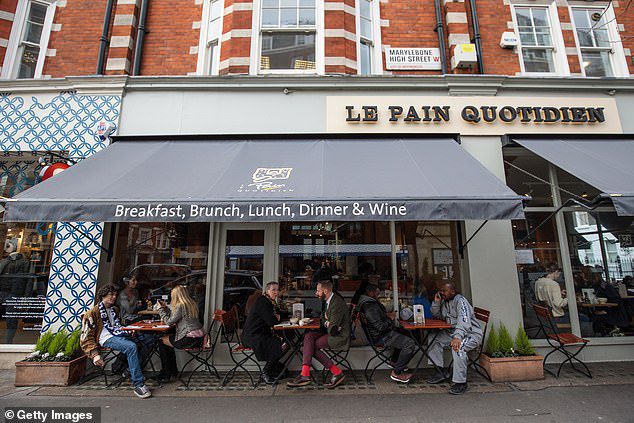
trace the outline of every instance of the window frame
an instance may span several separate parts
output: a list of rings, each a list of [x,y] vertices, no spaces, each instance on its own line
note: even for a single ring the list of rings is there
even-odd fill
[[[56,5],[56,0],[19,0],[13,22],[5,56],[5,60],[0,77],[2,79],[18,79],[17,74],[20,68],[20,60],[17,55],[23,42],[22,38],[26,29],[26,21],[30,8],[31,3],[36,3],[45,6],[47,9],[42,29],[39,46],[39,52],[35,72],[33,78],[19,78],[22,79],[38,79],[42,78],[42,74],[48,48]]]
[[[381,35],[380,22],[380,0],[368,0],[370,4],[372,16],[370,22],[372,34],[372,41],[361,35],[361,0],[355,0],[355,9],[356,33],[357,75],[379,75],[383,74]],[[362,74],[361,63],[362,44],[369,45],[370,51],[370,72],[366,74]]]
[[[612,68],[612,77],[629,77],[629,72],[617,24],[615,13],[612,5],[608,3],[603,5],[595,5],[573,4],[569,5],[568,9],[574,36],[576,49],[582,76],[593,78],[605,78],[609,76],[587,76],[583,63],[583,52],[600,52],[607,51],[610,64]],[[573,11],[576,9],[587,10],[594,9],[602,14],[607,5],[608,7],[603,17],[606,21],[605,26],[609,37],[610,47],[582,47],[577,33],[577,24],[576,24]]]
[[[515,51],[517,52],[520,65],[521,75],[526,76],[569,76],[570,74],[562,31],[557,11],[557,7],[555,2],[543,2],[537,1],[534,3],[526,3],[524,2],[511,4],[511,14],[514,31],[518,40],[518,45]],[[527,72],[525,66],[523,56],[523,47],[520,36],[519,27],[516,14],[517,8],[541,8],[545,9],[548,17],[549,26],[552,43],[551,51],[554,68],[553,72]],[[530,50],[533,46],[528,47]]]
[[[223,34],[223,29],[225,5],[223,0],[205,0],[203,7],[199,44],[198,48],[197,75],[218,76],[220,68],[220,57]],[[218,2],[220,5],[220,15],[218,19],[219,31],[218,37],[213,39],[208,39],[208,35],[211,23],[210,20],[211,18],[212,4]]]
[[[262,27],[262,0],[253,0],[252,28],[255,30],[252,33],[250,58],[249,75],[256,75],[280,74],[293,75],[301,74],[314,75],[321,75],[325,74],[324,54],[325,49],[324,42],[324,6],[322,1],[315,0],[315,23],[314,27],[307,26],[268,28]],[[315,34],[315,69],[261,69],[261,62],[262,50],[261,45],[263,33],[285,33],[307,32]]]

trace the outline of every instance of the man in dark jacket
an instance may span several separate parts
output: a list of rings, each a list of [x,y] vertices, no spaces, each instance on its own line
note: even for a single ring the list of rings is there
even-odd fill
[[[264,295],[260,295],[253,303],[249,311],[243,330],[243,341],[246,346],[253,349],[257,359],[266,362],[261,375],[265,383],[272,384],[275,382],[275,377],[272,372],[285,352],[283,346],[282,340],[273,334],[272,327],[280,321],[280,312],[276,308],[275,301],[279,294],[279,284],[276,282],[269,282],[266,286]]]
[[[333,283],[329,280],[323,280],[318,282],[315,295],[326,303],[321,316],[321,330],[309,332],[304,336],[302,369],[301,374],[287,384],[290,387],[301,387],[311,383],[310,374],[310,369],[313,357],[317,359],[325,368],[329,369],[332,375],[329,383],[325,387],[332,389],[338,386],[345,380],[345,376],[341,369],[333,363],[322,349],[327,348],[335,350],[344,350],[349,347],[351,330],[350,314],[346,302],[340,295],[333,292]]]
[[[367,328],[374,344],[378,344],[383,345],[388,348],[393,348],[398,356],[396,363],[389,363],[394,367],[389,377],[394,381],[402,383],[407,383],[411,380],[412,374],[406,372],[408,363],[416,352],[416,345],[413,339],[405,335],[398,332],[394,326],[392,321],[387,315],[385,308],[378,300],[378,290],[377,286],[371,284],[366,287],[365,295],[361,295],[357,308],[364,315],[367,322]]]

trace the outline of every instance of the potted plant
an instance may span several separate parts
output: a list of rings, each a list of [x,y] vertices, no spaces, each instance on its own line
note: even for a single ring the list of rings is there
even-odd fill
[[[77,329],[69,333],[64,329],[55,334],[51,332],[45,332],[40,337],[33,352],[23,360],[15,363],[16,369],[15,386],[67,386],[76,382],[85,373],[86,359],[80,348],[80,331]]]
[[[514,342],[505,324],[500,324],[498,331],[493,324],[491,326],[486,346],[485,351],[480,358],[480,363],[487,371],[493,382],[538,380],[544,378],[543,369],[543,356],[538,356],[527,335],[523,328],[520,326],[517,331]]]

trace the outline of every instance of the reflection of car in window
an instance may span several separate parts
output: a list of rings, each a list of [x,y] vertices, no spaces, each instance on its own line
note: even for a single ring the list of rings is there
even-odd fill
[[[141,298],[146,298],[148,294],[156,289],[169,283],[192,272],[191,268],[187,265],[171,264],[144,264],[135,267],[130,271],[130,275],[134,275],[138,282],[137,288]]]

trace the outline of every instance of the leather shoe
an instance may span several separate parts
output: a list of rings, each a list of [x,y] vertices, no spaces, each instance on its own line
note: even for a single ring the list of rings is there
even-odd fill
[[[444,370],[436,370],[436,372],[430,377],[425,381],[430,384],[437,384],[441,383],[445,381],[449,378],[449,373],[447,370],[443,369]]]
[[[309,385],[311,381],[310,377],[304,376],[299,375],[294,379],[288,382],[287,383],[287,387],[301,387]]]
[[[455,395],[461,395],[465,393],[468,389],[468,387],[467,383],[454,383],[451,387],[449,391],[450,394]]]
[[[262,372],[261,376],[262,382],[263,380],[265,384],[270,385],[274,385],[276,382],[275,378],[271,376],[268,372]]]
[[[345,374],[342,372],[337,375],[332,375],[330,381],[330,383],[326,385],[327,390],[328,389],[333,389],[335,388],[344,382],[345,378]]]

